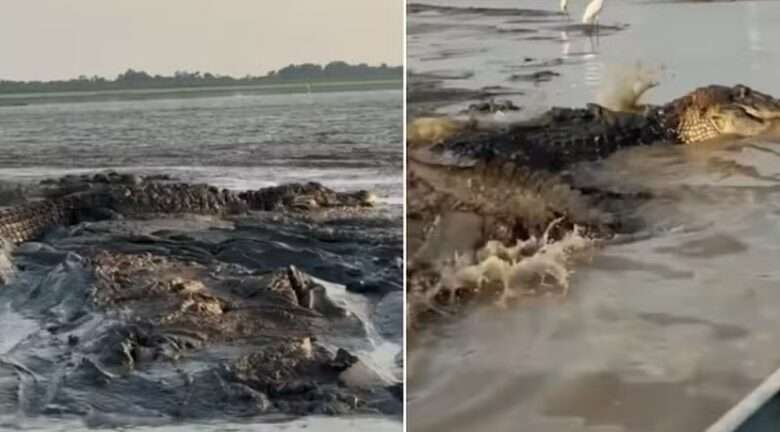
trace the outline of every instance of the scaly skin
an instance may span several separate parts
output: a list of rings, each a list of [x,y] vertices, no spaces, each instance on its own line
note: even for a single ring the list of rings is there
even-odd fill
[[[772,125],[772,120],[780,118],[780,100],[742,85],[731,87],[714,85],[700,88],[665,105],[658,114],[663,120],[664,126],[673,132],[672,137],[679,143],[694,143],[717,138],[722,135],[753,136],[763,133]]]
[[[436,163],[447,165],[472,165],[477,161],[492,161],[511,162],[536,170],[560,171],[573,163],[603,158],[622,148],[662,141],[676,143],[695,143],[725,136],[747,137],[759,135],[769,130],[775,121],[780,120],[780,100],[741,85],[732,87],[712,86],[699,88],[683,97],[661,106],[643,106],[640,112],[616,112],[592,103],[585,108],[554,108],[538,118],[499,129],[483,130],[466,125],[457,129],[451,136],[440,139],[430,149]],[[422,162],[433,162],[420,152],[410,152],[412,157]]]
[[[51,227],[58,224],[71,224],[74,218],[73,200],[68,199],[51,200],[29,203],[0,211],[0,238],[19,243],[37,237]]]
[[[18,243],[36,238],[55,225],[72,225],[88,218],[99,217],[107,212],[115,212],[127,216],[141,216],[147,214],[178,214],[187,213],[220,215],[239,214],[251,210],[274,211],[286,210],[290,211],[342,207],[367,207],[373,205],[374,195],[365,191],[347,193],[337,192],[314,182],[303,184],[294,183],[242,192],[222,190],[204,184],[164,183],[142,180],[127,181],[126,177],[107,177],[101,174],[93,178],[83,177],[76,183],[61,184],[47,199],[23,204],[0,211],[0,237]]]
[[[644,115],[611,111],[591,103],[586,109],[553,108],[538,119],[497,130],[466,130],[432,147],[434,156],[455,157],[442,164],[472,165],[477,161],[495,161],[510,162],[536,170],[558,171],[573,163],[585,160],[593,160],[605,157],[622,148],[655,141],[665,133],[661,126]],[[419,153],[411,152],[412,157],[423,162],[430,162],[420,158]]]

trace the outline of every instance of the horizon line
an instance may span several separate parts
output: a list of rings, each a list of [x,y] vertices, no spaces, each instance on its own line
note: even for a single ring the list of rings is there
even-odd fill
[[[357,62],[353,63],[342,60],[332,60],[325,63],[308,62],[294,63],[289,63],[280,67],[266,71],[263,75],[257,75],[247,74],[240,76],[218,73],[210,71],[193,70],[185,69],[178,69],[168,75],[158,73],[154,73],[140,68],[128,67],[111,78],[107,76],[93,74],[91,75],[82,73],[74,77],[66,78],[57,78],[45,80],[12,79],[0,76],[0,82],[44,82],[67,81],[77,80],[82,77],[91,78],[115,79],[128,71],[141,72],[146,73],[152,77],[173,77],[177,72],[192,73],[211,74],[216,77],[227,77],[236,79],[240,79],[248,77],[267,77],[270,73],[284,68],[290,66],[313,65],[325,66],[332,63],[341,62],[345,63],[350,66],[366,65],[375,68],[380,68],[383,64],[388,68],[404,68],[404,64],[392,64],[385,62],[380,62],[375,65],[365,62]]]

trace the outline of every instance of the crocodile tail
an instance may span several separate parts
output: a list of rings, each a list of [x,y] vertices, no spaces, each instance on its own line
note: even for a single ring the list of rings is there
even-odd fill
[[[63,198],[65,199],[36,201],[0,211],[0,237],[19,243],[30,240],[39,236],[56,225],[68,225],[74,223],[76,216],[74,210],[77,204],[73,199]]]

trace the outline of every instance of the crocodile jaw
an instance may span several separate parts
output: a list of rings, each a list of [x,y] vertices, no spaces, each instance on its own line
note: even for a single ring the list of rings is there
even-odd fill
[[[727,135],[743,137],[756,136],[765,133],[772,125],[772,120],[770,117],[757,115],[756,111],[751,109],[747,109],[743,106],[738,104],[734,106],[724,107],[713,110],[714,112],[710,114],[709,120],[721,135]]]
[[[742,85],[734,86],[732,103],[726,105],[721,111],[728,116],[727,121],[720,123],[721,132],[744,137],[760,135],[772,129],[774,123],[780,120],[780,100]]]
[[[748,87],[739,84],[735,89],[734,103],[750,115],[763,120],[767,120],[780,119],[780,101],[769,95],[753,90]]]

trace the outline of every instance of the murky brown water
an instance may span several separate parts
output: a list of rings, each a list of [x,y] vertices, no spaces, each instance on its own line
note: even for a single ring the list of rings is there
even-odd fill
[[[780,83],[776,78],[780,63],[775,41],[780,40],[780,4],[772,1],[742,1],[730,2],[658,0],[606,0],[600,21],[604,26],[597,37],[589,37],[578,23],[588,0],[569,1],[570,21],[558,14],[558,0],[426,0],[418,3],[459,7],[509,8],[510,13],[483,14],[461,10],[452,13],[430,12],[411,13],[408,18],[408,69],[415,73],[430,73],[469,78],[448,80],[449,86],[477,89],[488,86],[499,86],[522,91],[527,94],[508,98],[540,110],[552,105],[568,106],[593,100],[613,65],[632,64],[639,60],[652,67],[665,67],[660,87],[647,94],[650,102],[664,102],[684,94],[696,86],[718,83],[726,85],[743,83],[776,95],[780,92]],[[514,75],[522,76],[546,70],[561,74],[541,83],[526,79],[509,80]],[[539,10],[554,14],[539,16]]]
[[[503,312],[487,306],[419,334],[408,356],[409,427],[414,431],[509,431],[687,432],[703,430],[780,365],[780,332],[777,327],[780,310],[780,141],[755,140],[693,147],[656,147],[627,150],[601,163],[581,167],[576,174],[580,181],[652,191],[656,197],[639,211],[649,226],[647,239],[607,246],[589,263],[577,265],[568,298],[518,305]],[[600,36],[597,49],[581,54],[560,55],[567,41],[529,37],[553,34],[566,20],[557,16],[528,17],[504,15],[424,13],[410,16],[409,25],[437,30],[410,32],[409,67],[417,73],[454,70],[475,72],[471,78],[448,82],[451,86],[475,88],[499,84],[526,91],[526,95],[508,97],[531,111],[551,105],[580,105],[594,98],[610,64],[640,60],[667,66],[659,88],[651,92],[651,101],[665,101],[706,83],[732,84],[740,82],[779,96],[780,84],[775,73],[780,67],[780,56],[773,56],[772,40],[780,40],[780,2],[686,3],[608,2],[602,23],[628,23],[631,27]],[[562,74],[545,83],[509,82],[507,65],[522,65],[524,55],[542,62],[563,56],[564,64],[543,68]],[[556,9],[558,2],[525,2],[494,1],[478,5]],[[510,25],[535,30],[531,32],[496,32],[483,29]],[[574,46],[592,43],[581,33],[567,42]],[[460,54],[431,60],[433,52],[451,52],[457,46]],[[571,3],[575,16],[585,5]],[[469,5],[459,0],[447,4]]]

